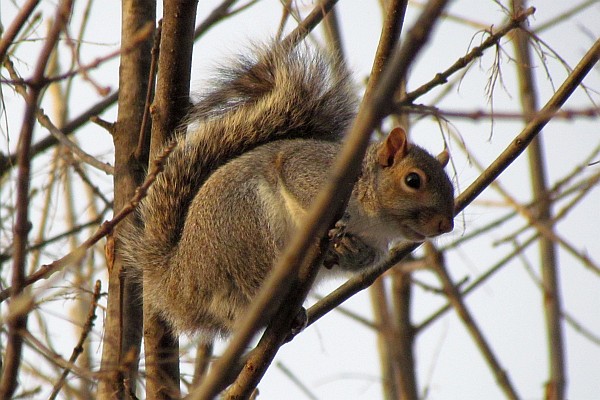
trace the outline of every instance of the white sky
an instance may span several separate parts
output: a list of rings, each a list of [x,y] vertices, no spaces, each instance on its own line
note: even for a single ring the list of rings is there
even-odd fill
[[[542,399],[548,370],[541,296],[520,260],[514,260],[483,287],[467,298],[467,304],[520,395],[528,399]],[[379,381],[380,373],[375,336],[370,329],[333,312],[281,349],[277,359],[298,376],[321,399],[382,399]],[[417,338],[416,353],[420,388],[427,386],[430,399],[494,399],[503,397],[482,357],[457,317],[451,312]],[[199,91],[211,67],[252,40],[265,40],[276,32],[280,15],[279,1],[264,0],[256,6],[210,31],[195,48],[192,85]],[[600,141],[597,120],[581,118],[550,123],[543,133],[550,185],[577,166]],[[341,0],[340,13],[345,50],[357,81],[362,81],[368,73],[378,39],[381,16],[374,1]],[[566,310],[588,329],[600,335],[600,279],[561,249],[559,253],[561,289]],[[428,81],[482,40],[480,29],[445,20],[413,69],[409,89]],[[568,399],[600,399],[600,347],[591,343],[565,323],[564,329],[568,370]],[[491,244],[527,224],[519,218],[447,254],[447,266],[456,282],[468,276],[471,281],[512,250],[511,244]],[[573,67],[600,35],[600,5],[597,4],[554,28],[541,32],[541,38]],[[492,137],[489,121],[451,119],[452,125],[482,164],[488,165],[520,131],[521,123],[496,121]],[[579,251],[585,252],[594,262],[599,263],[600,190],[596,189],[558,226],[558,232]],[[120,30],[120,1],[95,2],[92,12],[90,29],[82,59],[86,63],[117,48]],[[439,106],[446,110],[471,112],[490,108],[485,87],[494,55],[489,51]],[[503,86],[499,83],[494,92],[495,110],[519,112],[519,102],[514,63],[508,60],[513,48],[504,39]],[[449,11],[484,26],[501,27],[505,16],[494,1],[454,1]],[[438,242],[444,245],[507,212],[507,208],[489,207],[481,204],[471,206],[457,218],[455,231]],[[2,150],[14,149],[21,121],[22,101],[3,85],[6,114],[1,116]],[[259,386],[262,399],[304,399],[302,393],[273,365]],[[522,157],[501,177],[500,183],[516,200],[527,201],[530,196],[526,159]],[[90,124],[77,135],[85,150],[113,164],[111,138],[101,129]],[[540,60],[535,58],[541,106],[565,78],[566,72],[555,58],[547,60],[553,83],[546,79]],[[461,192],[479,174],[461,153],[460,145],[454,137],[449,143],[455,167],[452,176]],[[416,141],[433,152],[439,151],[443,144],[439,129],[434,121],[427,119],[414,123],[412,133]],[[418,324],[445,302],[440,297],[416,288],[413,320]],[[71,100],[72,117],[99,101],[90,84],[78,82]],[[542,25],[568,7],[570,2],[550,1],[533,2],[537,9],[531,26]],[[119,64],[114,60],[91,74],[101,84],[117,88]],[[16,67],[27,77],[36,56],[39,43],[25,43]],[[371,319],[369,298],[365,291],[344,304],[357,313]],[[65,336],[65,327],[51,333],[67,357],[77,338]],[[592,104],[580,88],[564,108],[573,109],[591,108]],[[0,19],[6,28],[16,11],[13,3],[5,0],[0,5]],[[600,88],[599,70],[597,66],[584,81],[595,92],[591,95],[597,101]],[[219,1],[200,1],[197,21],[202,20]],[[110,194],[111,178],[94,171],[91,175]],[[47,171],[43,158],[38,158],[34,168],[36,179],[44,179]],[[437,278],[425,271],[416,273],[415,278],[437,286]],[[537,248],[531,247],[525,255],[538,273]],[[479,199],[489,201],[503,201],[496,191],[489,189]],[[439,94],[438,90],[417,100],[427,105]],[[410,25],[419,8],[410,7],[406,27]],[[55,230],[60,233],[61,209],[56,209]],[[64,248],[58,247],[44,261],[63,255]],[[115,120],[115,109],[102,115],[106,120]],[[63,48],[63,69],[69,64],[68,52]],[[54,2],[44,2],[44,10],[52,10]],[[35,140],[48,133],[38,128]],[[598,165],[589,167],[588,176],[597,171]],[[81,13],[83,2],[76,2],[77,12]],[[333,286],[318,289],[323,295]],[[43,25],[37,28],[41,36],[45,29]],[[56,323],[67,326],[59,316]],[[314,2],[302,1],[308,8]],[[87,205],[80,204],[82,215]],[[100,330],[93,338],[98,343]],[[529,233],[518,237],[523,241]]]

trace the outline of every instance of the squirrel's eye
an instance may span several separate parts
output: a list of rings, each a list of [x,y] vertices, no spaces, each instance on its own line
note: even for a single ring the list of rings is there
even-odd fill
[[[421,186],[421,178],[418,174],[414,172],[410,172],[410,173],[406,175],[405,180],[406,185],[411,188],[415,189],[419,189]]]

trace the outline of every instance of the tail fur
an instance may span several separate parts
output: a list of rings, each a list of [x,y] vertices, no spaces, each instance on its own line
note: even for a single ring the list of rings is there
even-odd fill
[[[312,138],[323,140],[340,140],[355,114],[356,98],[348,72],[340,62],[302,45],[294,48],[277,44],[267,47],[255,46],[254,58],[242,57],[226,68],[221,68],[212,90],[201,99],[189,115],[187,133],[177,135],[175,149],[166,161],[163,172],[159,175],[138,208],[138,215],[143,223],[143,228],[127,227],[122,235],[125,258],[135,268],[165,268],[179,241],[189,205],[199,188],[213,171],[228,161],[259,145],[279,139]]]

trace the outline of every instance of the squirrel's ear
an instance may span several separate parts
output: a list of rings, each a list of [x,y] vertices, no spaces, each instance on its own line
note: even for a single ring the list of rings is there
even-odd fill
[[[406,154],[409,146],[405,130],[400,127],[396,127],[390,132],[385,140],[380,147],[377,155],[379,164],[383,167],[390,167],[394,162],[394,160],[403,158]]]
[[[436,156],[436,158],[443,168],[448,164],[449,160],[449,153],[445,148],[441,153]]]

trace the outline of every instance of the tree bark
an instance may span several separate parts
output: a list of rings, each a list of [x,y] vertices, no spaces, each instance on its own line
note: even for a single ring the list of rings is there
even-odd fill
[[[156,94],[152,108],[152,128],[150,152],[151,159],[160,153],[164,145],[173,135],[188,112],[192,53],[197,4],[197,0],[164,1],[164,6]],[[178,338],[172,336],[164,322],[145,309],[144,316],[144,337],[146,361],[146,399],[161,400],[179,397],[179,373]]]
[[[124,0],[122,4],[122,49],[135,40],[139,43],[120,57],[118,115],[113,136],[115,149],[114,202],[114,210],[118,211],[129,202],[143,177],[143,165],[148,161],[134,158],[144,111],[151,60],[151,51],[153,38],[150,34],[142,40],[138,37],[140,30],[150,24],[154,25],[156,17],[156,0]],[[108,267],[109,271],[108,299],[103,346],[102,365],[103,374],[98,387],[98,399],[107,399],[122,398],[124,394],[124,379],[128,379],[130,388],[135,388],[135,379],[141,339],[142,313],[139,291],[123,274],[124,270],[119,253],[119,244],[109,237]],[[126,360],[127,373],[123,373],[121,367]],[[118,240],[119,225],[113,233]],[[114,248],[114,255],[109,250]]]

